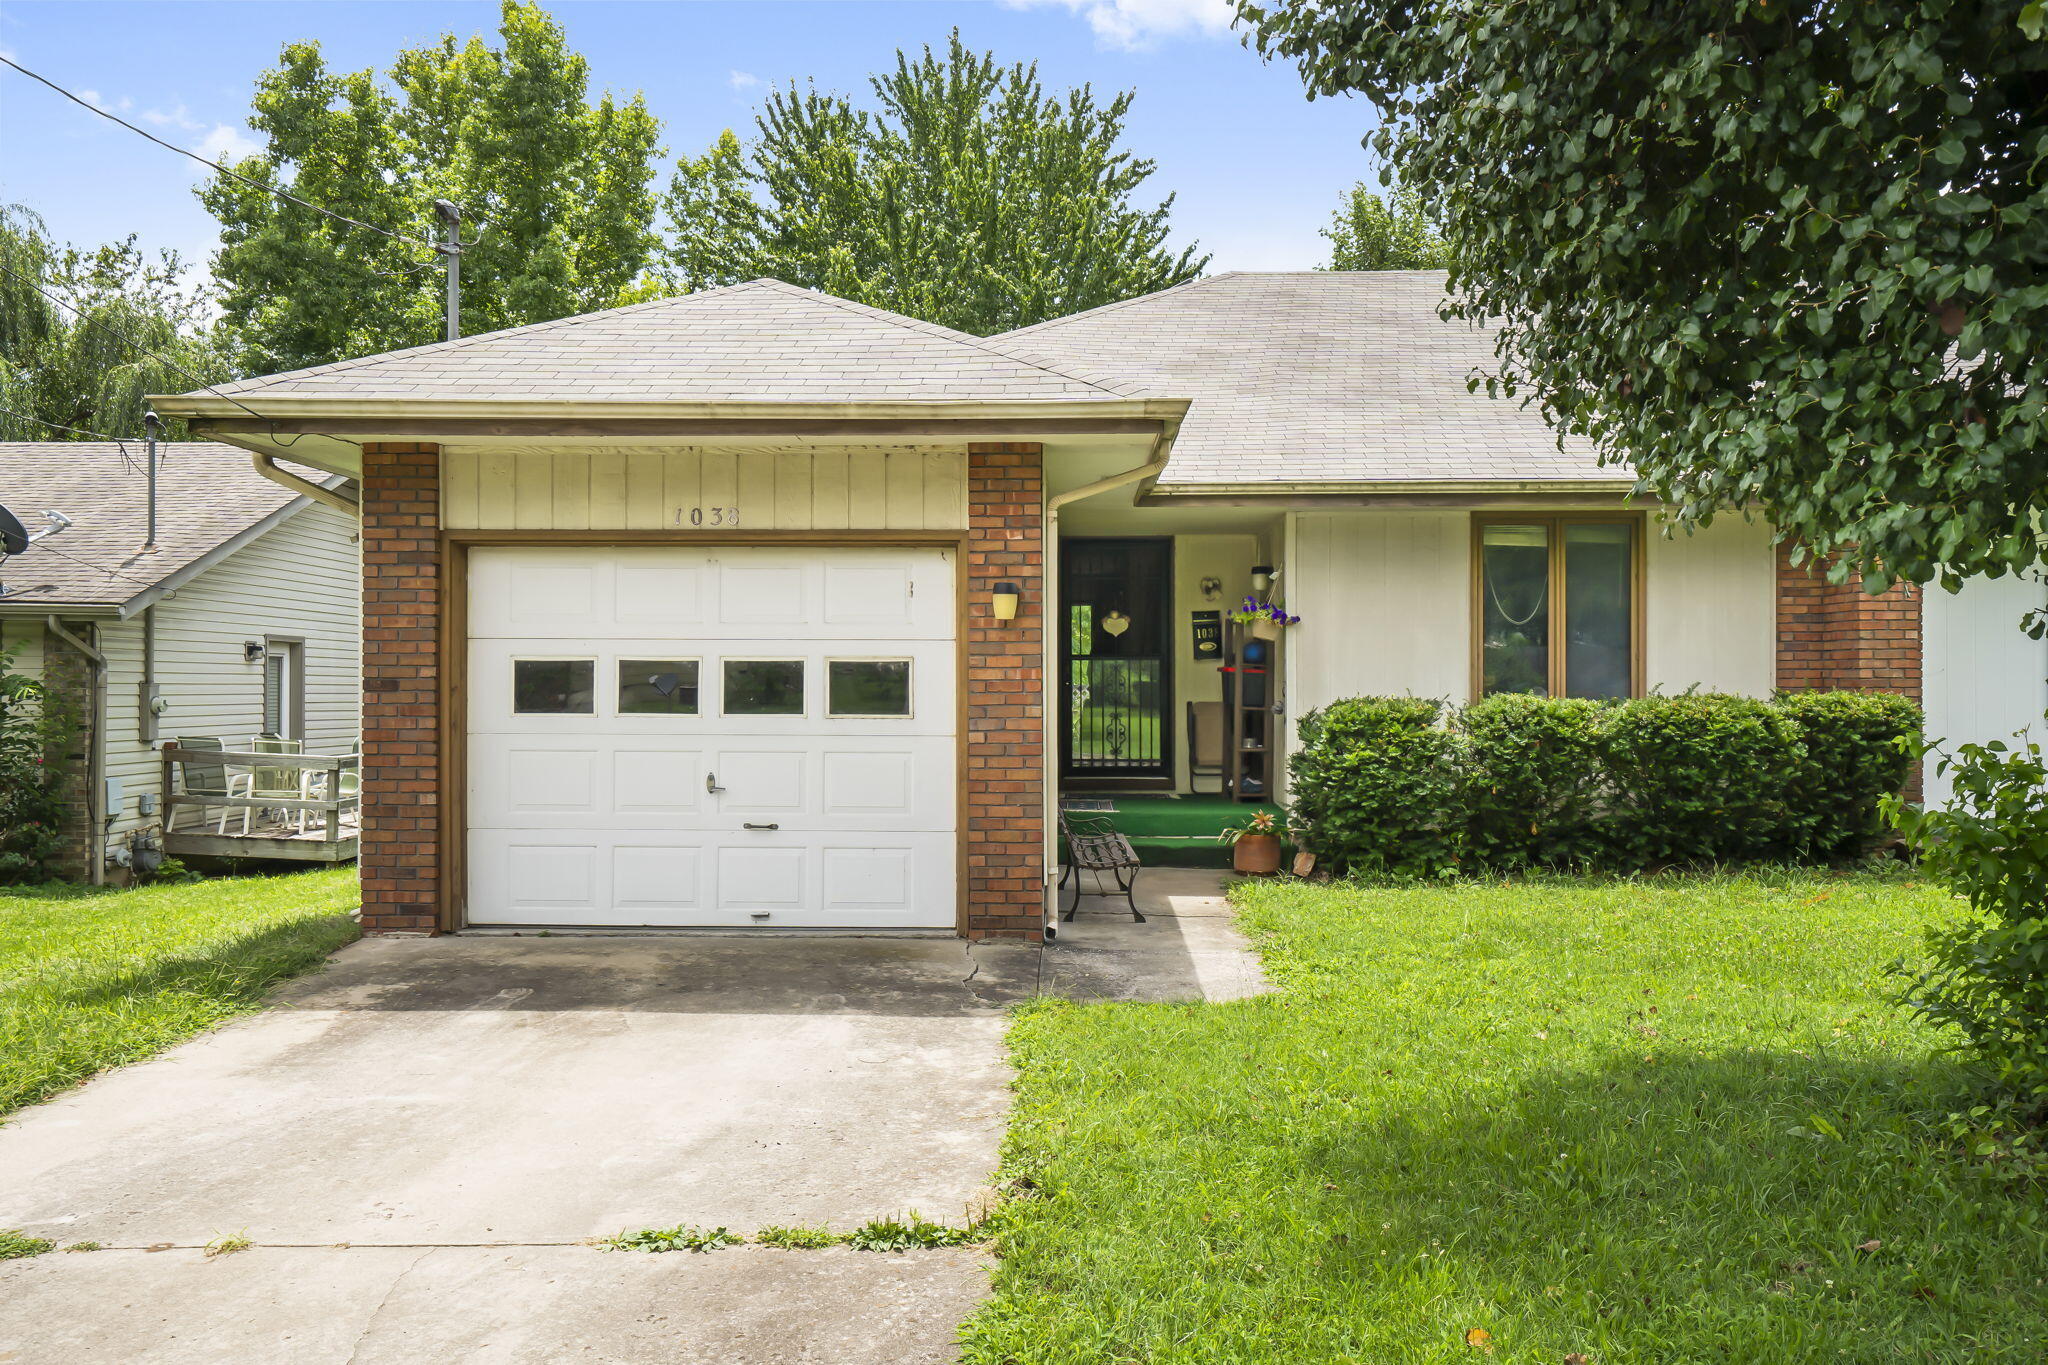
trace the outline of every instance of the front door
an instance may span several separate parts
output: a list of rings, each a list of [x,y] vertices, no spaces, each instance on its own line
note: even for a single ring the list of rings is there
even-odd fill
[[[1172,548],[1171,538],[1071,538],[1060,541],[1060,581],[1065,630],[1061,633],[1064,721],[1062,732],[1062,775],[1072,778],[1111,778],[1170,781],[1173,775],[1171,650]]]

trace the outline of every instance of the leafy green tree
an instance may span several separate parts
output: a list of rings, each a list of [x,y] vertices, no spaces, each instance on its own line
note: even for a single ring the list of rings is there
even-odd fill
[[[1385,117],[1367,141],[1433,208],[1455,251],[1449,315],[1500,319],[1497,380],[1537,399],[1559,425],[1634,463],[1648,489],[1703,523],[1719,510],[1760,504],[1779,527],[1876,583],[2023,570],[2044,560],[2040,523],[2048,508],[2048,6],[2036,0],[1735,0],[1679,5],[1653,0],[1530,0],[1507,6],[1436,0],[1310,6],[1238,0],[1261,50],[1297,61],[1314,96],[1362,91]]]
[[[398,53],[386,88],[371,71],[331,71],[316,43],[294,43],[258,81],[251,125],[267,137],[264,152],[231,168],[256,185],[217,175],[199,194],[222,224],[222,246],[213,264],[224,311],[242,339],[241,362],[252,372],[285,369],[436,340],[442,335],[443,283],[434,200],[446,199],[463,210],[462,317],[465,334],[546,320],[613,305],[649,265],[656,243],[652,230],[658,125],[641,98],[588,100],[588,62],[569,48],[562,28],[537,6],[507,0],[497,45],[445,35],[435,44]],[[370,226],[357,227],[279,198],[264,187],[279,188]]]
[[[134,236],[90,250],[55,245],[38,215],[20,207],[0,207],[0,388],[0,440],[91,440],[94,433],[140,437],[148,393],[183,390],[231,378],[227,337],[209,318],[209,298],[174,251],[147,257]],[[182,424],[170,424],[173,438],[184,435]]]
[[[1348,193],[1323,234],[1332,243],[1332,257],[1327,270],[1350,271],[1441,269],[1448,264],[1448,246],[1429,219],[1421,195],[1411,188],[1399,187],[1383,198],[1359,182]]]
[[[899,51],[896,69],[871,80],[875,108],[856,108],[847,97],[791,86],[769,95],[749,145],[728,130],[703,155],[680,161],[666,201],[673,238],[666,269],[670,288],[688,291],[768,275],[973,333],[991,334],[1164,288],[1199,275],[1209,258],[1166,247],[1172,197],[1148,209],[1131,202],[1155,165],[1118,148],[1133,95],[1127,91],[1099,106],[1088,86],[1057,96],[1045,94],[1033,65],[1000,66],[993,54],[970,52],[955,31],[943,56],[927,48],[915,60]]]

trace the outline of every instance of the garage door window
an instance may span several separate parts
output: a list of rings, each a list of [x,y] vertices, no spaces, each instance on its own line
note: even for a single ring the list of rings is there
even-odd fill
[[[699,664],[697,660],[661,660],[621,659],[618,665],[618,714],[659,714],[696,715],[699,710]]]
[[[911,713],[910,661],[906,659],[835,659],[828,661],[828,713],[835,717],[908,717]]]
[[[513,711],[519,714],[568,714],[589,715],[594,713],[594,661],[589,659],[563,660],[518,659],[513,661]]]
[[[724,714],[731,716],[792,716],[804,714],[804,661],[785,659],[726,659],[724,663]]]

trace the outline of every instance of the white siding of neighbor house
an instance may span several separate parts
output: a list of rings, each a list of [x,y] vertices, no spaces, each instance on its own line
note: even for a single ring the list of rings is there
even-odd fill
[[[1703,531],[1667,537],[1654,518],[1647,527],[1644,624],[1645,682],[1649,691],[1677,694],[1690,688],[1768,698],[1776,683],[1776,561],[1770,527],[1725,517]]]
[[[443,524],[450,529],[698,529],[691,510],[702,509],[701,529],[778,530],[955,530],[967,526],[966,452],[964,448],[874,447],[820,450],[787,448],[612,449],[570,452],[448,452],[443,459]],[[737,509],[737,523],[725,521]]]
[[[1928,735],[1952,749],[1959,744],[2006,740],[2025,728],[2034,741],[2048,741],[2048,641],[2029,639],[2020,623],[2028,612],[2048,606],[2048,590],[2035,578],[1973,579],[1954,595],[1936,586],[1923,587],[1923,692]],[[1926,769],[1925,792],[1930,805],[1946,805],[1953,787],[1931,761]]]
[[[160,740],[215,735],[235,749],[262,729],[263,664],[244,660],[244,642],[272,636],[304,639],[306,750],[345,754],[360,734],[360,564],[354,519],[320,505],[304,508],[156,603],[156,680],[170,707],[160,719]],[[124,782],[123,804],[112,830],[115,836],[158,821],[138,814],[139,795],[160,790],[160,761],[141,737],[138,688],[143,676],[143,623],[138,617],[102,625],[100,644],[109,661],[106,772]]]

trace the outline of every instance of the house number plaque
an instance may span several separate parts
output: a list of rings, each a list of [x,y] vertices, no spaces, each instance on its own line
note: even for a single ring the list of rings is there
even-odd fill
[[[673,524],[677,527],[688,526],[694,528],[721,527],[734,527],[740,525],[740,510],[736,505],[728,506],[696,506],[676,509]]]

